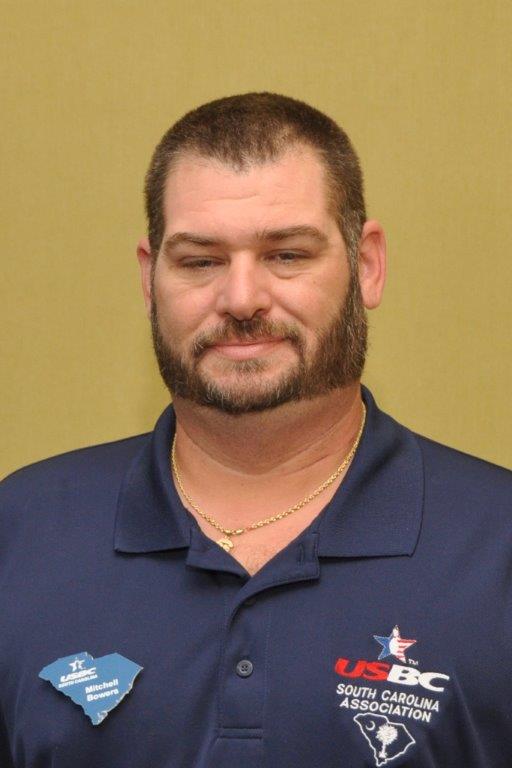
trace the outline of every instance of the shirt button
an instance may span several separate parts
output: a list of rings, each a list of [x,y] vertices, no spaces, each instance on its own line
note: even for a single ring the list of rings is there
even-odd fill
[[[242,660],[237,663],[236,670],[237,674],[241,677],[247,677],[251,675],[253,671],[253,665],[251,661],[247,660]]]

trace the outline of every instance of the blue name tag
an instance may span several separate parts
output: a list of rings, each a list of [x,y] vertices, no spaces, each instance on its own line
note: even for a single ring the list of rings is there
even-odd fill
[[[81,707],[94,725],[99,725],[131,690],[136,677],[143,668],[118,653],[109,654],[95,659],[85,651],[80,653],[58,659],[40,671],[39,677],[50,682],[55,688]]]

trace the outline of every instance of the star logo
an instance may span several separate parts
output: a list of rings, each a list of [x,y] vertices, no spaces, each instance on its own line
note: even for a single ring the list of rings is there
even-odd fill
[[[405,639],[400,636],[400,631],[398,626],[395,626],[388,637],[373,635],[374,639],[381,644],[382,648],[377,660],[380,660],[388,656],[393,655],[401,661],[406,662],[405,651],[407,648],[416,643],[416,639]]]
[[[73,662],[69,663],[69,665],[72,669],[72,672],[77,672],[78,670],[82,670],[84,662],[84,661],[85,660],[76,658]]]

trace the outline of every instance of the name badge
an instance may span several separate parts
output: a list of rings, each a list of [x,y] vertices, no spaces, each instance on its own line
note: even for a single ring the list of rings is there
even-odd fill
[[[67,696],[75,703],[79,705],[90,719],[93,725],[99,725],[132,689],[136,677],[143,668],[118,653],[109,654],[96,659],[86,652],[82,652],[58,659],[40,671],[39,677],[51,683],[57,691]]]

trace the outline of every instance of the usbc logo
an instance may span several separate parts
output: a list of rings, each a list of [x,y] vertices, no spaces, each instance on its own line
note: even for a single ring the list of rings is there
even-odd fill
[[[413,667],[376,661],[367,661],[363,659],[353,662],[345,658],[339,658],[335,665],[335,672],[343,677],[354,679],[363,679],[371,681],[384,681],[410,687],[419,686],[433,692],[441,692],[445,690],[443,686],[439,685],[439,681],[450,681],[449,676],[438,672],[422,672],[418,669]]]

